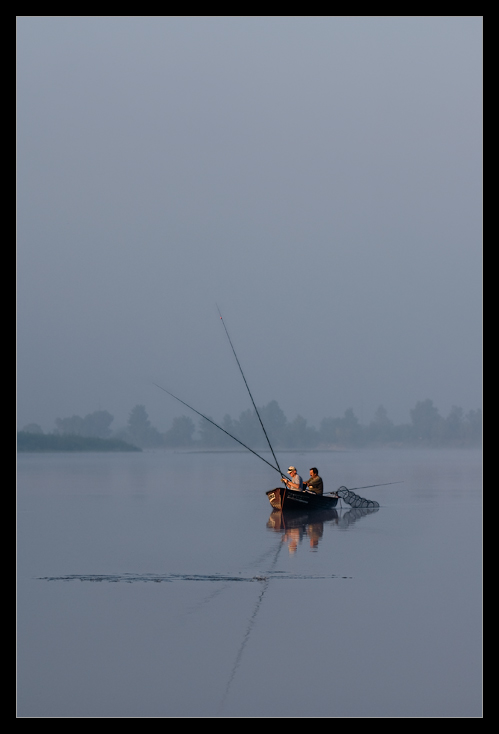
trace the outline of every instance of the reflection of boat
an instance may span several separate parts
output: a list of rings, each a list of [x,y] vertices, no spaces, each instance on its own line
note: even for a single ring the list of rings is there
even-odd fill
[[[311,511],[303,510],[273,510],[267,522],[267,528],[273,531],[284,535],[284,539],[288,541],[290,553],[294,553],[304,536],[309,536],[311,548],[316,548],[323,534],[325,524],[336,527],[341,530],[346,530],[362,518],[378,512],[378,508],[352,508],[346,511],[332,509],[315,509]]]
[[[304,537],[308,537],[311,550],[317,550],[319,543],[323,536],[325,523],[332,524],[338,524],[339,515],[336,509],[332,508],[328,510],[316,509],[310,512],[297,510],[280,510],[274,509],[269,518],[267,525],[268,528],[275,532],[283,534],[282,540],[287,542],[290,554],[294,554]]]
[[[267,528],[277,532],[281,532],[297,528],[303,528],[311,524],[330,522],[338,523],[339,515],[336,509],[333,508],[328,510],[316,510],[312,512],[292,510],[288,511],[273,510],[267,522]]]
[[[307,512],[313,510],[328,510],[336,507],[338,500],[338,496],[317,495],[313,493],[296,491],[282,487],[279,487],[268,491],[266,493],[273,508],[279,510],[299,510]]]

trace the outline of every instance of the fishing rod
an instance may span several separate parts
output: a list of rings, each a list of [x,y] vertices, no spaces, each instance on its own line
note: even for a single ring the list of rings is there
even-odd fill
[[[403,483],[403,481],[399,481],[397,482],[383,483],[381,484],[369,485],[361,487],[353,488],[348,488],[349,490],[350,491],[367,488],[377,487],[382,486],[386,486],[394,484]],[[324,494],[336,494],[336,490],[335,492],[328,492]]]
[[[279,469],[265,459],[252,449],[209,418],[176,396],[172,393],[156,383],[151,383],[181,403],[216,427],[241,445],[263,461],[275,471],[276,471],[280,474],[282,478],[287,479]]]
[[[281,472],[279,464],[271,444],[262,420],[254,400],[240,363],[236,353],[229,334],[226,326],[220,311],[217,304],[217,308],[229,342],[245,384],[249,394],[256,413],[271,451],[278,470],[281,476],[285,476]]]

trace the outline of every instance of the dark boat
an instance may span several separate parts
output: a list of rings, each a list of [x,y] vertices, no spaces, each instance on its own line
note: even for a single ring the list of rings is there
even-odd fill
[[[279,510],[299,510],[307,512],[314,510],[327,510],[336,507],[338,500],[338,496],[324,495],[318,495],[314,493],[291,490],[283,487],[278,487],[266,492],[272,507]]]

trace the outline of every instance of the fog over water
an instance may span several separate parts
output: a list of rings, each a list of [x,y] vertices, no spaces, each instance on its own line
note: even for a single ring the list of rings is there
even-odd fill
[[[456,404],[466,411],[481,408],[482,262],[482,19],[478,17],[319,17],[21,16],[17,18],[17,292],[18,426],[34,422],[51,432],[56,418],[106,409],[115,416],[114,427],[125,424],[132,406],[144,404],[154,425],[164,431],[183,409],[150,384],[158,382],[216,420],[251,407],[216,311],[220,307],[258,405],[276,400],[290,420],[300,414],[316,427],[323,417],[341,415],[350,406],[365,424],[382,404],[393,422],[404,422],[417,401],[431,398],[444,416]]]

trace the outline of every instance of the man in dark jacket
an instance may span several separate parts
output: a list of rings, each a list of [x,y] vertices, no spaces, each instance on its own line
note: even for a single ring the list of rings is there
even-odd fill
[[[319,495],[323,495],[323,482],[322,478],[318,474],[318,468],[314,467],[310,469],[310,479],[303,483],[305,489]]]

